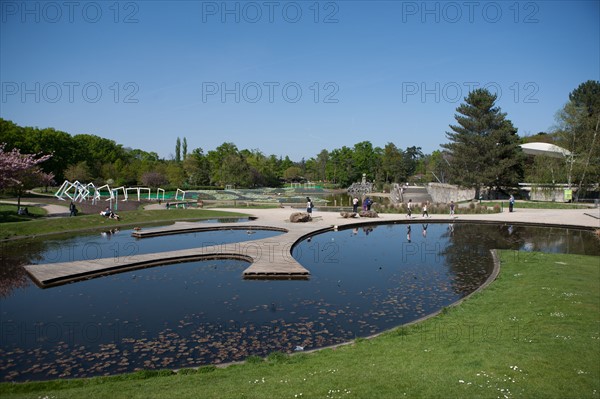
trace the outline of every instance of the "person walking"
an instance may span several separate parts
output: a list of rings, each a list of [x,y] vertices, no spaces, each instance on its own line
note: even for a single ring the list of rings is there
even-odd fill
[[[454,217],[455,211],[455,205],[453,201],[451,201],[449,208],[450,206],[450,217]]]
[[[72,200],[69,206],[70,214],[70,216],[76,216],[77,214],[77,210],[76,206]]]
[[[314,208],[312,200],[308,197],[306,197],[307,201],[307,213],[311,214],[312,212],[313,206]]]
[[[429,203],[425,202],[422,209],[422,217],[425,218],[425,217],[429,218],[428,210],[427,209],[428,204]]]
[[[513,195],[511,193],[509,200],[509,212],[513,212],[514,205],[515,203],[515,199]]]
[[[352,201],[353,208],[353,212],[356,213],[358,212],[358,205],[359,201],[357,197],[354,197]]]
[[[407,205],[407,213],[406,217],[412,219],[412,199],[409,199]]]

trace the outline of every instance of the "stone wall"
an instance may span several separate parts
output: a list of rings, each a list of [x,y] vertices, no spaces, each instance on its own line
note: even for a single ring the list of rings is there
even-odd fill
[[[457,202],[470,200],[474,199],[475,195],[475,189],[462,188],[454,185],[438,183],[429,183],[427,187],[428,194],[431,196],[434,203],[448,203],[451,201]]]
[[[564,189],[560,188],[561,189],[554,189],[546,188],[532,187],[529,193],[529,200],[540,201],[562,202],[566,202],[564,198]]]

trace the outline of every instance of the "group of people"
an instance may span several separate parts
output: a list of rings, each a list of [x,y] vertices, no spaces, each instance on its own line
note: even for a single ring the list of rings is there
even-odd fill
[[[362,204],[362,207],[363,211],[370,211],[373,204],[374,203],[370,197],[366,197]],[[356,213],[358,212],[359,200],[357,197],[353,197],[352,204],[353,208],[353,212]]]
[[[107,206],[105,210],[100,212],[100,215],[106,217],[110,219],[120,220],[120,216],[112,211],[112,209],[109,209],[111,208]]]
[[[108,205],[105,210],[100,212],[100,215],[107,218],[118,220],[120,220],[120,216],[112,211],[112,210]],[[77,216],[77,215],[79,211],[73,201],[72,200],[69,206],[70,216]]]
[[[120,220],[120,216],[112,211],[112,210],[108,205],[105,210],[100,212],[100,215],[104,217],[116,220]],[[79,211],[73,201],[72,200],[69,206],[70,216],[77,216],[77,215]]]
[[[412,218],[413,204],[412,199],[409,199],[407,203],[407,212],[406,217],[408,218]],[[425,202],[422,207],[422,217],[425,218],[430,218],[428,211],[428,208],[429,202]],[[455,213],[455,209],[456,205],[455,205],[454,201],[450,201],[449,207],[450,217],[454,217]]]

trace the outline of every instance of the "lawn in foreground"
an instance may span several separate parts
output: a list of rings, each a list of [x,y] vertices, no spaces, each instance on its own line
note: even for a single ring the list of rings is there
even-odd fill
[[[352,345],[289,357],[281,354],[273,354],[265,361],[253,357],[249,363],[221,369],[210,367],[172,375],[167,371],[135,373],[121,376],[24,384],[0,384],[0,395],[4,397],[108,398],[121,397],[157,398],[168,397],[247,398],[321,398],[478,397],[501,398],[522,397],[589,398],[600,397],[600,264],[599,257],[502,251],[500,255],[502,262],[500,277],[486,289],[456,307],[449,308],[436,317],[415,325],[394,330],[372,340],[359,339]]]
[[[46,212],[43,208],[27,206],[27,210],[30,215],[20,215],[17,213],[18,205],[8,204],[0,204],[0,223],[9,223],[24,222],[36,219],[41,217],[46,216]]]
[[[75,216],[77,217],[64,217],[33,219],[15,223],[2,223],[0,239],[22,236],[29,236],[94,229],[108,229],[116,227],[130,227],[152,223],[171,222],[179,220],[196,220],[218,218],[244,217],[248,215],[240,213],[200,209],[172,209],[170,210],[142,210],[118,212],[121,217],[120,221],[105,218],[97,214]]]

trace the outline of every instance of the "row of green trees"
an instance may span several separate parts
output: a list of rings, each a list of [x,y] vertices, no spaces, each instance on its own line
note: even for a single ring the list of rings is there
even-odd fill
[[[294,162],[287,156],[265,155],[259,150],[238,149],[234,143],[226,142],[205,154],[203,148],[195,148],[188,154],[186,138],[176,140],[174,160],[160,159],[156,153],[124,147],[111,140],[88,134],[72,135],[50,128],[42,129],[18,126],[11,121],[0,119],[0,143],[6,143],[6,149],[18,148],[23,153],[41,153],[54,155],[43,164],[44,171],[53,174],[57,183],[61,183],[64,179],[132,186],[139,185],[154,187],[188,187],[233,185],[240,187],[278,186],[287,181],[325,181],[342,186],[347,186],[360,179],[365,172],[370,180],[389,182],[402,181],[413,175],[423,163],[424,155],[419,147],[410,147],[403,150],[390,143],[383,148],[375,147],[367,140],[350,147],[345,146],[329,151],[324,149],[314,158]]]
[[[456,122],[446,134],[448,142],[441,145],[443,150],[425,154],[416,146],[401,149],[391,142],[382,147],[374,147],[369,140],[331,150],[322,149],[315,157],[294,162],[287,156],[266,155],[257,149],[238,149],[234,143],[226,142],[205,154],[201,147],[188,152],[187,139],[176,138],[174,159],[161,159],[156,153],[124,147],[111,140],[88,134],[72,135],[49,128],[43,129],[20,126],[0,118],[0,143],[4,143],[7,151],[17,147],[23,154],[53,154],[42,166],[44,173],[53,174],[57,183],[65,179],[118,185],[181,188],[234,185],[240,187],[278,186],[287,181],[321,181],[345,187],[361,179],[364,172],[369,180],[382,184],[410,180],[447,182],[469,187],[503,190],[523,181],[552,184],[566,183],[584,188],[600,180],[600,82],[588,80],[569,94],[569,101],[557,114],[557,124],[554,131],[520,139],[517,129],[496,104],[497,97],[484,89],[473,90],[457,109]],[[569,151],[571,156],[560,159],[542,156],[534,158],[526,157],[518,145],[525,141],[543,141],[561,146]]]

